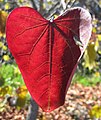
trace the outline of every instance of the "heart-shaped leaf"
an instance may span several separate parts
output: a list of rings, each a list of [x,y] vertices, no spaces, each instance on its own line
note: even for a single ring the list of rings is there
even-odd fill
[[[89,13],[85,10],[82,8],[74,8],[66,11],[65,13],[54,20],[50,20],[50,21],[45,19],[35,10],[31,8],[27,7],[21,7],[14,10],[11,13],[8,18],[6,26],[6,30],[7,40],[9,48],[17,63],[21,72],[27,87],[32,97],[38,104],[43,110],[49,112],[60,106],[64,104],[65,98],[66,93],[69,86],[78,62],[84,51],[88,43],[91,33],[92,26],[91,25],[91,17]]]

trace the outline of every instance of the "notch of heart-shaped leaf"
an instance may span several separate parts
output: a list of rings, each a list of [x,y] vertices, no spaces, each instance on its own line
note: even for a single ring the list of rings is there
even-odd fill
[[[35,10],[31,8],[27,7],[21,7],[12,11],[7,20],[6,29],[6,34],[8,45],[9,48],[16,61],[21,72],[27,87],[32,97],[44,111],[49,112],[60,106],[64,104],[65,98],[66,93],[69,86],[78,62],[84,51],[88,43],[91,33],[92,26],[91,25],[91,17],[89,13],[85,10],[82,8],[75,8],[68,10],[62,15],[60,16],[56,19],[52,21],[49,21],[45,19]]]

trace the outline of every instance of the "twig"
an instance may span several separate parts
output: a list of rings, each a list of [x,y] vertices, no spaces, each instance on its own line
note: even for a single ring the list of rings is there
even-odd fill
[[[97,0],[94,0],[94,1],[101,9],[101,6]]]
[[[66,9],[66,4],[65,0],[61,0],[61,4],[64,10]]]
[[[37,10],[37,8],[34,0],[30,0],[34,9]]]
[[[53,14],[54,12],[52,11],[56,11],[58,5],[60,5],[60,4],[59,0],[54,6],[50,8],[50,10],[46,13],[43,14],[44,17],[47,18]]]
[[[40,0],[40,9],[39,11],[42,15],[43,11],[43,0]]]
[[[69,7],[71,7],[75,4],[76,0],[73,0],[71,6]]]

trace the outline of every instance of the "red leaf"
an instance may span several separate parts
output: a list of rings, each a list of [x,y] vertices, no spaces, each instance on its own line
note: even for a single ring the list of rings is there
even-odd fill
[[[9,15],[6,26],[6,30],[7,40],[9,48],[17,63],[21,72],[27,87],[32,97],[44,111],[48,111],[49,112],[60,106],[64,104],[66,92],[70,84],[70,82],[76,68],[78,62],[88,43],[88,41],[91,35],[91,17],[89,13],[85,10],[81,8],[74,8],[69,10],[59,17],[52,22],[52,21],[45,20],[38,12],[31,8],[25,7],[21,7],[16,9]],[[76,44],[81,44],[81,48],[79,45]]]

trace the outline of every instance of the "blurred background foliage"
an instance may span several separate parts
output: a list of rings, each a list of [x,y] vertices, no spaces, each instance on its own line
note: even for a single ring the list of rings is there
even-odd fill
[[[67,9],[72,7],[79,6],[85,8],[91,13],[92,17],[92,24],[93,26],[92,35],[87,48],[79,64],[76,72],[73,78],[73,80],[72,85],[76,83],[79,83],[85,86],[93,86],[101,83],[101,0],[28,0],[0,0],[0,111],[3,111],[5,108],[5,104],[8,100],[11,106],[17,106],[18,109],[24,106],[26,106],[26,100],[28,103],[28,101],[30,97],[25,86],[20,72],[8,48],[6,40],[5,30],[6,20],[10,12],[15,8],[22,6],[27,6],[32,7],[38,11],[47,19],[48,19],[52,16],[58,17],[61,14]],[[91,111],[90,114],[94,114]],[[92,108],[95,110],[96,106],[95,108]]]

